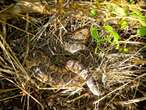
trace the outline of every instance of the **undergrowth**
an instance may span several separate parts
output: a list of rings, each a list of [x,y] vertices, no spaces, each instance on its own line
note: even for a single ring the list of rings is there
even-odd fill
[[[145,1],[139,0],[118,0],[99,1],[93,0],[66,0],[24,0],[14,1],[16,0],[8,1],[2,0],[0,3],[0,77],[0,110],[78,110],[142,110],[146,109],[146,31],[146,5]],[[89,78],[85,79],[83,77],[84,82],[79,80],[77,84],[73,86],[68,86],[62,82],[56,85],[48,81],[48,74],[57,75],[65,71],[65,63],[69,60],[74,60],[78,61],[83,65],[84,70],[89,70],[90,77],[94,77],[96,86],[100,89],[101,93],[98,97],[88,87],[87,82]],[[87,38],[81,38],[82,42],[75,38],[69,38],[84,29],[87,32],[83,32]],[[70,45],[72,50],[72,48],[77,49],[72,52],[67,49]],[[38,71],[33,64],[40,64],[36,67],[42,70]],[[56,79],[51,80],[56,83],[58,81],[56,75]],[[57,74],[52,74],[51,71],[57,71]],[[72,76],[64,76],[67,80]],[[78,78],[78,73],[73,75]],[[36,71],[39,78],[35,75]],[[34,51],[40,51],[37,53]],[[54,66],[50,66],[51,63]],[[42,72],[44,76],[41,76]]]

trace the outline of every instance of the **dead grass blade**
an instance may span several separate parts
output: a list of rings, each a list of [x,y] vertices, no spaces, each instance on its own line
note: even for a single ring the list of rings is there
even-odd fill
[[[146,76],[146,73],[142,73],[144,74],[138,76],[132,80],[128,82],[117,88],[105,95],[93,103],[96,105],[97,104],[104,99],[110,95],[116,92],[125,88],[125,86],[126,86],[134,81],[139,79],[145,76]]]
[[[142,98],[131,99],[133,100],[123,101],[117,103],[124,105],[122,104],[126,104],[126,105],[139,102],[144,101],[146,100],[146,97],[140,97]]]

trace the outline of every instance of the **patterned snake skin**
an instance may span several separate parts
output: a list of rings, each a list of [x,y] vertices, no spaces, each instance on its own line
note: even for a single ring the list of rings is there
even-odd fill
[[[35,50],[31,52],[31,56],[30,54],[26,61],[26,67],[29,72],[30,73],[31,73],[33,77],[34,77],[38,80],[44,83],[48,83],[52,88],[61,89],[73,90],[77,90],[81,88],[86,84],[91,92],[95,95],[100,96],[98,95],[102,95],[101,94],[98,88],[94,82],[94,80],[89,73],[88,69],[85,69],[83,65],[78,61],[74,60],[69,60],[65,62],[64,66],[61,67],[51,63],[50,58],[41,51],[39,50]],[[80,34],[84,31],[82,29],[80,33],[78,32],[80,36],[79,37],[78,39],[82,40]],[[84,41],[82,45],[84,45]],[[87,39],[83,40],[85,41]],[[85,29],[84,30],[85,32]]]

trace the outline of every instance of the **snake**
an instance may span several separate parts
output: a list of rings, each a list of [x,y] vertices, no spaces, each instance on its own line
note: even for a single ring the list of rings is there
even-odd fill
[[[93,78],[88,69],[83,66],[79,61],[70,59],[71,60],[68,60],[61,66],[56,65],[51,62],[51,58],[49,58],[49,56],[40,50],[36,49],[34,50],[32,50],[26,61],[26,70],[36,79],[44,83],[50,84],[49,85],[53,88],[60,89],[64,89],[73,91],[74,90],[78,90],[84,86],[84,85],[88,85],[87,86],[92,93],[97,96],[101,95],[101,93]],[[85,29],[79,32],[75,33],[76,36],[76,34],[80,35],[78,38],[79,40],[83,40],[81,37],[81,34],[83,32],[87,30]],[[82,44],[83,46],[85,42],[82,42]],[[77,42],[79,42],[79,41],[75,41],[74,44]],[[88,34],[86,33],[85,33],[83,34]],[[67,49],[65,50],[70,50],[68,49]],[[83,39],[85,40],[87,39]]]

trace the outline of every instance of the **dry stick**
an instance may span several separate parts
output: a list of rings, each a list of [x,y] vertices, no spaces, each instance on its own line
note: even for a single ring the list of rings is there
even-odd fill
[[[10,74],[15,74],[15,72],[7,69],[0,68],[0,72],[2,72]]]
[[[45,31],[48,26],[50,22],[49,21],[44,25],[42,26],[36,34],[31,40],[32,41],[33,39],[34,41],[36,37],[36,41],[38,39],[40,39],[40,38]]]
[[[9,49],[10,53],[8,52],[2,43],[1,41],[0,44],[1,48],[5,51],[10,60],[12,65],[16,72],[16,69],[13,63],[13,60],[17,66],[21,69],[21,71],[25,73],[27,81],[28,79],[29,81],[29,77],[27,73],[23,67],[20,63],[16,56],[14,54],[9,46],[5,41],[1,35],[0,36],[2,41],[3,39],[4,43],[7,47]],[[24,90],[22,91],[26,93],[24,94],[26,94],[34,100],[40,105],[42,109],[44,109],[42,105],[39,101],[29,94],[26,92],[28,91],[26,91],[21,87],[17,85],[11,80],[7,78],[6,79],[14,84],[19,88],[22,90]]]
[[[29,109],[30,103],[30,97],[31,96],[27,95],[27,110],[31,110]],[[30,90],[29,91],[30,93]]]
[[[41,106],[42,110],[44,110],[44,108],[42,104],[34,97],[31,95],[24,89],[15,83],[11,80],[7,78],[5,79],[12,83],[20,89],[23,90],[24,93],[30,97],[35,101]]]
[[[0,20],[0,23],[3,23],[4,25],[4,23],[9,26],[14,28],[20,31],[28,34],[28,35],[35,36],[35,35],[22,29],[11,24],[4,22],[6,21]]]
[[[120,44],[130,44],[139,45],[142,44],[140,45],[145,45],[146,43],[142,42],[132,41],[119,41]]]
[[[130,81],[119,87],[115,89],[109,93],[102,97],[93,103],[96,104],[100,102],[100,101],[106,98],[106,97],[119,90],[125,88],[125,86],[131,83],[136,80],[145,76],[146,76],[146,73],[143,73],[143,74],[137,77]]]
[[[142,98],[131,99],[133,100],[123,101],[117,103],[124,104],[130,104],[142,101],[146,100],[146,97],[140,97]]]
[[[143,74],[137,77],[130,81],[119,87],[110,92],[102,97],[96,101],[95,100],[94,104],[98,104],[101,100],[105,99],[106,97],[119,90],[122,89],[127,85],[140,78],[146,76],[146,73],[143,73]],[[145,49],[146,45],[139,50],[140,52],[144,47]],[[137,53],[138,53],[138,52],[137,51]],[[135,55],[136,55],[136,54],[135,53]]]
[[[7,34],[6,25],[6,20],[5,23],[2,24],[2,27],[4,39],[6,39]]]
[[[72,99],[66,102],[70,103],[75,102],[77,100],[81,99],[83,97],[87,97],[89,95],[86,93],[76,98]]]
[[[16,64],[21,69],[22,72],[25,73],[27,79],[29,79],[29,77],[25,69],[23,67],[19,61],[12,50],[11,50],[10,46],[6,42],[1,34],[0,37],[3,42],[3,43],[0,41],[0,45],[4,52],[5,51],[6,54],[8,57],[9,58],[10,62],[15,70],[16,71],[16,69],[14,65]],[[4,46],[3,43],[6,45]],[[5,46],[8,48],[6,49]],[[14,63],[13,63],[14,60]],[[7,49],[9,49],[7,50]],[[15,63],[15,64],[14,64]]]
[[[2,99],[0,99],[0,102],[7,100],[14,98],[21,96],[22,95],[16,95]]]
[[[47,23],[42,26],[36,34],[36,35],[33,36],[30,41],[34,41],[38,39],[40,39],[40,38],[43,34],[49,25],[52,20],[54,19],[55,15],[53,15],[48,21]],[[28,32],[28,34],[29,34],[29,33]]]
[[[0,46],[3,51],[5,51],[5,52],[8,57],[9,61],[16,72],[16,69],[10,57],[11,57],[11,56],[7,50],[6,49],[4,45],[3,46],[4,41],[3,39],[3,44],[0,40]],[[2,37],[1,34],[0,37]]]
[[[146,45],[140,49],[132,56],[128,58],[124,61],[119,64],[120,65],[124,64],[124,63],[132,58],[137,54],[139,53],[137,52],[139,52],[146,47]]]
[[[25,54],[22,65],[24,65],[28,55],[29,51],[29,36],[30,38],[29,34],[26,35],[27,39],[27,44],[26,48],[27,46]],[[29,22],[27,22],[26,23],[26,28],[25,26],[26,33],[28,30],[29,26]],[[26,17],[27,21],[28,21],[28,17],[29,15],[28,14],[30,13],[26,13]]]

